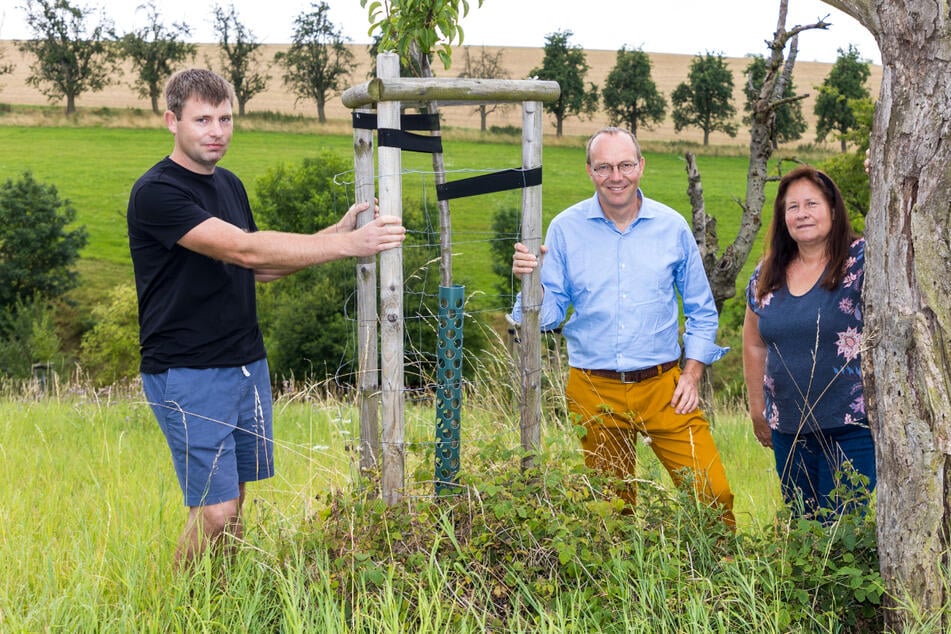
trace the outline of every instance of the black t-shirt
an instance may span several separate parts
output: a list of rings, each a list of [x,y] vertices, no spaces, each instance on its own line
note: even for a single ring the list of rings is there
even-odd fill
[[[173,367],[192,367],[201,368],[239,366],[265,357],[263,338],[257,321],[254,273],[248,269],[209,258],[178,245],[178,240],[197,225],[214,216],[248,231],[256,231],[246,191],[238,178],[228,170],[217,166],[211,175],[193,173],[166,157],[143,175],[132,188],[127,215],[129,240],[139,304],[141,372],[158,373]]]

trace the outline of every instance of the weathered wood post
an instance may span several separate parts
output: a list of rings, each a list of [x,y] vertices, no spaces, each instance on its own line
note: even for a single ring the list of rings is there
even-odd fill
[[[523,103],[522,170],[516,173],[521,183],[511,183],[510,174],[500,173],[504,178],[485,192],[519,187],[523,189],[523,240],[538,254],[541,244],[542,103],[557,99],[561,90],[556,82],[529,80],[488,80],[482,79],[398,78],[399,66],[395,53],[382,53],[378,56],[377,77],[343,92],[342,101],[349,109],[377,104],[377,125],[380,130],[401,130],[400,106],[440,101],[443,105],[470,105],[474,103]],[[402,276],[402,250],[396,249],[380,255],[380,303],[382,446],[382,495],[387,504],[398,503],[404,483],[404,434]],[[522,349],[521,441],[526,457],[523,467],[531,467],[540,445],[541,393],[541,335],[538,327],[541,296],[540,272],[523,278],[523,333],[527,343]],[[401,215],[401,148],[380,143],[378,149],[380,214]],[[460,336],[463,297],[447,299],[447,335]],[[445,355],[447,374],[443,383],[455,390],[460,378],[461,346],[452,349],[460,349],[460,354]],[[451,238],[446,230],[441,236],[443,276],[450,271]],[[445,403],[446,410],[457,407],[461,401],[461,392],[452,391]],[[450,440],[450,466],[457,455],[458,443],[453,436]],[[361,433],[373,434],[372,427],[361,420]],[[372,302],[372,296],[360,293],[360,301]],[[372,439],[361,439],[361,446],[372,446]],[[371,355],[361,346],[361,360]],[[449,217],[443,220],[444,228],[449,229]]]
[[[356,268],[357,293],[358,395],[360,423],[360,472],[365,473],[377,468],[381,457],[381,447],[379,433],[379,416],[380,396],[378,332],[377,283],[376,256],[358,258]],[[374,218],[375,184],[373,130],[355,126],[353,134],[354,140],[354,165],[355,199],[357,203],[368,202],[371,206],[358,216],[357,225],[362,227]],[[373,110],[362,108],[357,112],[370,114]]]
[[[402,247],[380,253],[380,310],[382,405],[382,495],[387,506],[399,502],[404,483],[404,407],[403,290]],[[401,148],[380,146],[378,150],[380,176],[379,181],[380,214],[402,217],[402,181]],[[377,105],[379,128],[400,129],[400,101],[382,101]],[[399,57],[394,53],[379,53],[377,60],[377,76],[384,79],[399,78]]]
[[[540,447],[541,398],[541,335],[539,327],[539,314],[542,295],[539,266],[534,272],[522,277],[521,367],[521,444],[525,454],[522,461],[523,468],[531,468],[535,462],[535,457]],[[542,166],[542,103],[538,101],[523,102],[522,145],[522,168],[527,170]],[[540,257],[542,218],[542,185],[523,188],[521,240],[535,255]]]

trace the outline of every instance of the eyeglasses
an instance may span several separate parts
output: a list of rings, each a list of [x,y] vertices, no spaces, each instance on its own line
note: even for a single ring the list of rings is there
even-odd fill
[[[640,163],[640,161],[624,161],[614,165],[607,163],[602,163],[597,165],[591,166],[592,171],[600,177],[605,178],[611,176],[616,168],[621,174],[626,176],[632,174],[636,170]]]

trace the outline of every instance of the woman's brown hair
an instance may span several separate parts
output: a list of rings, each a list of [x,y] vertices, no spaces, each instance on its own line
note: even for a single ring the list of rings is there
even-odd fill
[[[774,204],[773,217],[767,236],[766,251],[763,259],[755,292],[757,301],[761,300],[765,295],[778,289],[785,283],[785,276],[788,265],[798,254],[798,245],[789,233],[786,223],[786,195],[791,184],[800,180],[807,180],[818,187],[829,206],[831,215],[831,225],[826,244],[826,251],[829,261],[828,266],[820,282],[823,288],[833,291],[842,281],[850,246],[858,237],[850,223],[841,193],[832,179],[822,172],[810,166],[796,167],[781,179]]]

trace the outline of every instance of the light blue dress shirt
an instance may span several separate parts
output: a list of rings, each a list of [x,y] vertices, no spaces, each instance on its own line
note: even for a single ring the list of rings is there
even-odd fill
[[[645,196],[638,190],[641,206],[636,219],[623,233],[604,215],[596,195],[565,210],[552,219],[545,239],[548,250],[542,262],[541,278],[544,292],[539,324],[544,331],[559,326],[573,309],[562,331],[567,343],[569,365],[578,368],[628,371],[649,367],[680,358],[678,294],[682,299],[685,317],[684,356],[710,365],[729,350],[715,344],[718,314],[695,240],[684,218],[674,210]],[[521,322],[522,308],[520,292],[512,312],[513,321]]]

